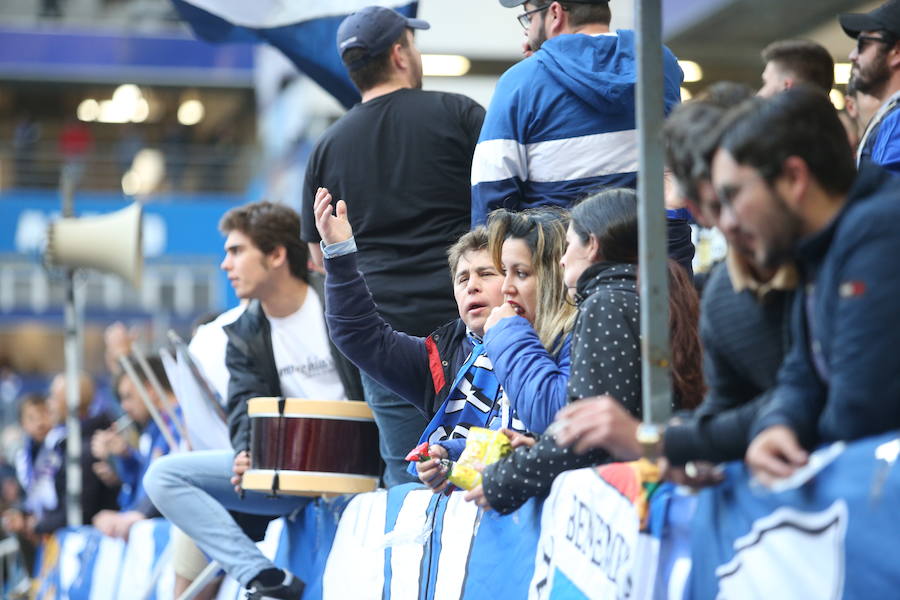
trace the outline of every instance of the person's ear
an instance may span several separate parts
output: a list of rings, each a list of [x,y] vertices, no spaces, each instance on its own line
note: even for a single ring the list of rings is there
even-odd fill
[[[278,245],[268,254],[268,258],[270,267],[279,267],[287,263],[287,252],[285,246],[281,245]]]
[[[549,22],[549,37],[553,37],[562,33],[567,29],[568,21],[568,13],[564,9],[560,2],[553,2],[545,13],[544,26]]]
[[[900,42],[896,42],[893,46],[887,53],[887,63],[890,68],[895,69],[900,68]]]
[[[408,53],[404,52],[404,47],[399,43],[394,43],[391,49],[391,63],[395,70],[400,71],[405,71],[409,69],[409,58]]]
[[[588,255],[592,261],[599,261],[603,259],[601,243],[594,234],[590,234],[587,245],[588,251]]]
[[[782,172],[775,182],[776,191],[785,199],[791,209],[800,211],[802,202],[806,196],[812,182],[812,175],[806,162],[800,156],[789,156],[782,165]]]

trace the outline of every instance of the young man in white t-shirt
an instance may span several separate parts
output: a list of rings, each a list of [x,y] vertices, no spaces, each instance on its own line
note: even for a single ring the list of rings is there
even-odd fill
[[[299,215],[285,206],[262,201],[233,209],[222,218],[219,229],[226,235],[225,258],[221,265],[239,298],[250,300],[244,313],[223,329],[228,339],[225,362],[229,372],[228,393],[228,424],[233,450],[195,452],[170,457],[165,461],[157,461],[145,477],[145,487],[161,513],[191,537],[203,551],[250,591],[249,598],[300,598],[304,585],[290,573],[277,569],[253,544],[271,518],[289,514],[309,500],[296,497],[272,497],[260,492],[237,493],[243,473],[250,467],[250,428],[246,401],[259,396],[303,397],[328,400],[361,399],[358,371],[332,346],[325,325],[322,297],[307,269],[308,250],[300,238]],[[229,511],[249,513],[236,519]]]

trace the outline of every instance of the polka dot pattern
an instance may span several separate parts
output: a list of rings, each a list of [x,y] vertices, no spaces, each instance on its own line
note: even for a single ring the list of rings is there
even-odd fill
[[[637,294],[635,268],[630,265],[605,265],[583,286],[579,286],[579,310],[573,330],[572,349],[572,368],[568,386],[569,401],[593,395],[610,394],[617,398],[636,416],[640,416],[641,394],[639,319],[639,300]],[[533,447],[520,447],[501,461],[487,467],[483,474],[483,489],[491,507],[503,514],[513,511],[530,498],[547,494],[556,476],[564,471],[606,462],[610,457],[604,450],[596,450],[583,455],[576,455],[568,449],[559,448],[552,437],[543,435]]]

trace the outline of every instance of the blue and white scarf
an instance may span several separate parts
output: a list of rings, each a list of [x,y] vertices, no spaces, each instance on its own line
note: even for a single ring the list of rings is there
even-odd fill
[[[505,427],[524,432],[524,425],[511,413],[509,402],[486,354],[483,341],[469,331],[467,336],[473,345],[472,351],[457,373],[449,393],[420,438],[419,443],[440,444],[446,448],[451,460],[458,459],[464,448],[470,427],[483,427],[495,430]],[[415,465],[411,463],[409,471],[415,475]]]

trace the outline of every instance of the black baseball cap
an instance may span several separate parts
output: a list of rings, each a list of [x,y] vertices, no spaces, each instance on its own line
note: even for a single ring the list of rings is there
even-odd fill
[[[608,4],[608,0],[559,0],[557,1],[583,4]],[[527,0],[498,0],[503,7],[512,8],[524,4]],[[550,2],[546,2],[546,4],[550,4]]]
[[[362,66],[371,59],[386,51],[400,36],[406,28],[426,30],[430,28],[430,24],[424,20],[405,17],[396,11],[389,8],[378,6],[369,6],[350,15],[343,20],[338,29],[337,36],[337,47],[340,55],[352,48],[361,48],[366,50],[366,55],[347,67],[352,69]]]
[[[852,38],[857,38],[862,31],[886,31],[895,37],[900,39],[900,0],[890,0],[884,4],[868,13],[847,13],[839,15],[839,22],[844,31]]]

